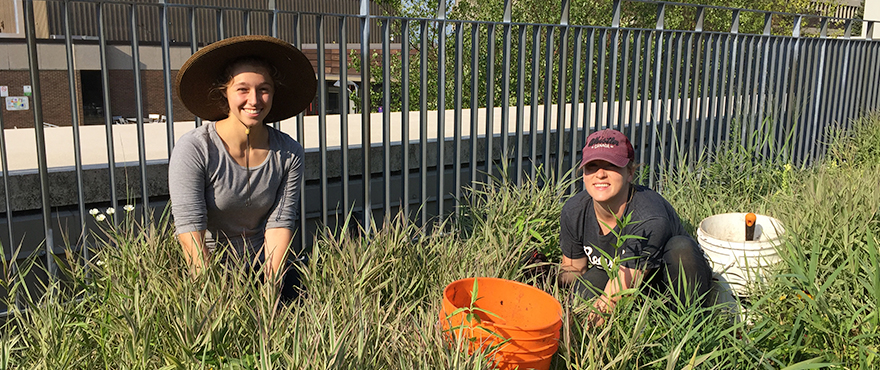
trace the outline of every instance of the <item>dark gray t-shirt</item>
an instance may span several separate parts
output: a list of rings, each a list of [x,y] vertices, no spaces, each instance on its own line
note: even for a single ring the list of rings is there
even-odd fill
[[[169,163],[169,188],[175,227],[178,234],[206,230],[206,244],[212,251],[218,243],[233,245],[238,252],[244,252],[246,247],[252,252],[262,247],[265,230],[271,228],[285,228],[295,230],[304,155],[303,147],[288,135],[268,126],[269,138],[269,154],[264,162],[250,165],[250,170],[240,165],[230,156],[216,130],[215,125],[212,121],[184,134],[175,145]],[[248,175],[250,179],[250,191],[248,187]]]
[[[625,209],[624,215],[631,215],[631,223],[622,230],[615,224],[613,232],[603,235],[594,210],[594,202],[587,191],[582,191],[567,201],[563,207],[561,214],[560,246],[564,255],[572,260],[586,257],[591,266],[604,267],[610,265],[599,250],[603,251],[613,258],[620,257],[622,266],[635,269],[650,269],[660,267],[663,249],[666,243],[672,236],[687,235],[673,207],[660,195],[647,187],[635,185],[632,197]],[[621,248],[616,249],[617,238],[615,232],[621,235],[630,235],[639,236],[645,239],[631,238],[623,241]]]

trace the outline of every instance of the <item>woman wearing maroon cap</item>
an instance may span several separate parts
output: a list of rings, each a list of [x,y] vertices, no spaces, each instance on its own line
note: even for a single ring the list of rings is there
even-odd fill
[[[642,280],[659,289],[674,291],[680,299],[702,299],[710,289],[712,272],[698,244],[684,229],[675,210],[662,196],[647,187],[632,184],[637,166],[634,162],[634,149],[626,136],[615,130],[607,129],[590,134],[583,150],[581,167],[585,189],[566,202],[561,213],[560,245],[563,255],[559,279],[563,284],[572,285],[579,296],[585,299],[597,298],[592,305],[598,310],[589,315],[591,325],[598,326],[604,323],[603,313],[610,313],[620,296],[619,292],[637,286]],[[621,230],[616,223],[625,217],[630,217],[630,222]],[[618,240],[617,236],[637,236]],[[607,256],[618,262],[608,261]]]

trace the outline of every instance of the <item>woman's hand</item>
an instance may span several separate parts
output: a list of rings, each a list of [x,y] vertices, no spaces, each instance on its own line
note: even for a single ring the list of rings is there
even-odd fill
[[[605,322],[605,316],[613,312],[614,308],[621,297],[621,292],[631,288],[639,284],[644,276],[644,270],[632,269],[620,266],[616,278],[608,280],[602,295],[598,297],[593,304],[593,310],[588,314],[587,323],[589,327],[597,327],[602,326]]]
[[[205,244],[205,230],[197,231],[179,234],[178,239],[183,249],[185,261],[189,267],[192,277],[199,277],[209,264],[211,255]]]

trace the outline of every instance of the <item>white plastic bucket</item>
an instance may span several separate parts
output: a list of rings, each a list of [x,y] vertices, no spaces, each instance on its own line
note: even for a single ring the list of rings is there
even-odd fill
[[[780,237],[784,232],[781,222],[774,218],[762,215],[756,215],[755,240],[745,241],[746,226],[745,221],[746,213],[729,213],[711,216],[701,222],[697,231],[698,241],[707,256],[714,271],[721,274],[730,285],[731,289],[741,296],[748,295],[745,287],[753,283],[764,280],[768,277],[769,267],[781,261],[774,246],[779,244]]]

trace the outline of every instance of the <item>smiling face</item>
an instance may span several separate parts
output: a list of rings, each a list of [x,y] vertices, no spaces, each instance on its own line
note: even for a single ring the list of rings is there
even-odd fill
[[[629,166],[623,167],[616,166],[606,161],[600,160],[596,160],[590,162],[583,166],[583,179],[585,188],[591,196],[593,200],[604,208],[609,208],[616,209],[627,201],[630,183],[633,179],[634,172]]]
[[[225,86],[224,92],[228,105],[229,117],[237,120],[249,128],[261,124],[271,108],[274,94],[274,84],[269,72],[265,67],[246,62],[234,65],[231,70],[231,78]]]

